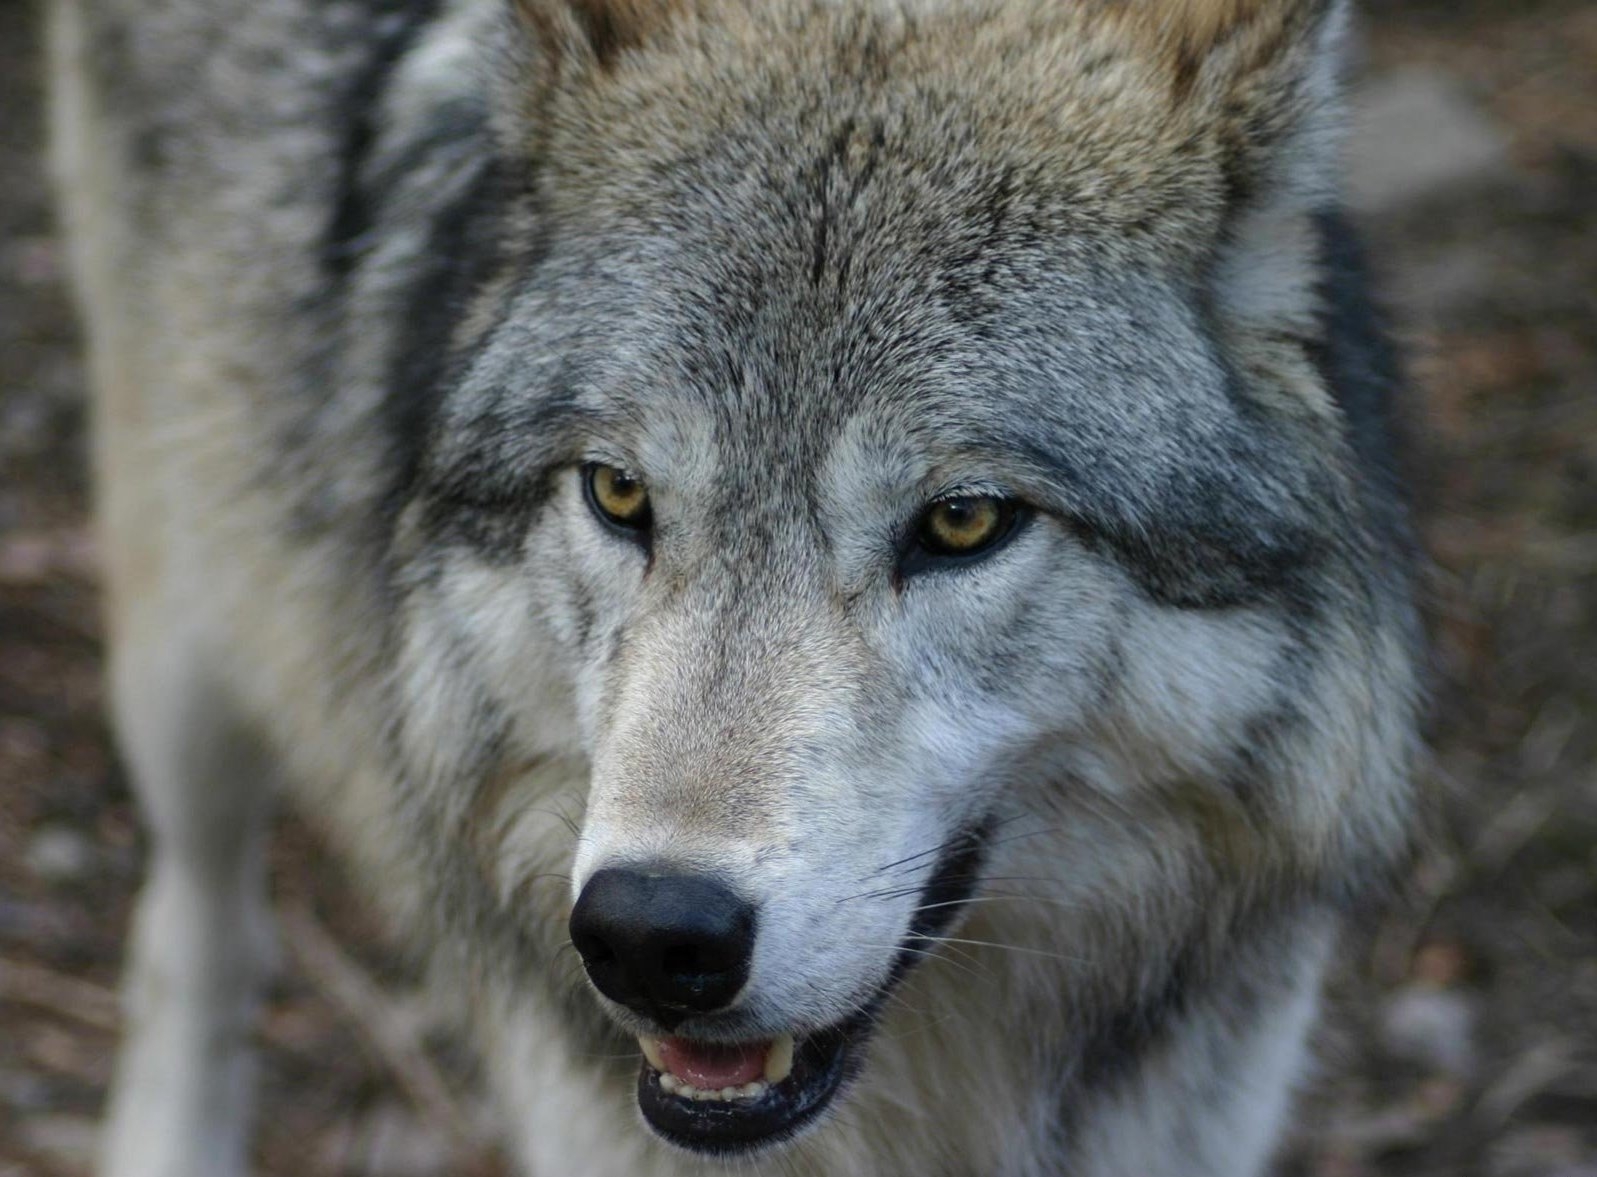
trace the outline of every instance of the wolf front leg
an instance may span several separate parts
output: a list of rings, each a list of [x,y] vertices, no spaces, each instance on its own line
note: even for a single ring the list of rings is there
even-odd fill
[[[259,745],[202,668],[202,661],[165,631],[161,639],[117,650],[113,671],[116,717],[122,746],[151,838],[150,873],[138,900],[124,975],[125,1037],[117,1067],[100,1164],[101,1177],[238,1177],[244,1173],[254,1083],[250,1040],[261,984],[274,956],[265,894],[264,862],[269,770]]]

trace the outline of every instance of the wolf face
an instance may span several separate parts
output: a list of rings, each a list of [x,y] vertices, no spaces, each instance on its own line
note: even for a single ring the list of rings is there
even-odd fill
[[[493,276],[467,320],[394,545],[401,622],[394,679],[416,836],[476,934],[514,944],[517,966],[546,973],[569,933],[606,1014],[645,1046],[637,1098],[651,1128],[686,1149],[728,1152],[771,1145],[817,1120],[867,1063],[870,1035],[911,969],[957,966],[961,943],[1000,947],[1048,1042],[1081,1032],[1068,1006],[1127,1007],[1212,926],[1325,907],[1389,854],[1402,826],[1412,707],[1411,626],[1396,536],[1371,503],[1329,356],[1326,240],[1337,9],[1316,3],[1192,4],[1156,18],[1137,5],[936,5],[861,11],[823,3],[573,4],[526,0],[516,25],[494,30],[505,64],[494,116],[503,174],[513,174]]]

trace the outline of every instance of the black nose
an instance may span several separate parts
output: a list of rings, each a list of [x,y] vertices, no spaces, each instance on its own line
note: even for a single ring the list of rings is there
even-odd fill
[[[755,909],[719,882],[703,876],[654,872],[642,869],[612,868],[598,871],[584,887],[570,918],[570,936],[595,987],[608,998],[673,1026],[684,1014],[712,1012],[729,1004],[747,979],[755,936]]]

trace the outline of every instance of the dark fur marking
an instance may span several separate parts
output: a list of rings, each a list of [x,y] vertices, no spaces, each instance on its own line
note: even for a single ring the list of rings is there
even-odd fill
[[[1249,484],[1249,476],[1268,467],[1262,455],[1253,451],[1219,456],[1182,471],[1180,479],[1158,489],[1157,501],[1132,511],[1126,504],[1120,471],[1086,466],[1069,453],[1046,447],[1035,437],[1010,437],[1003,443],[1056,476],[1071,490],[1078,505],[1067,520],[1087,547],[1111,554],[1149,596],[1160,603],[1190,608],[1225,609],[1295,595],[1310,576],[1321,548],[1309,525],[1273,511],[1252,510],[1262,504],[1260,489]],[[1235,439],[1238,445],[1254,446],[1252,439]]]
[[[673,16],[678,4],[670,0],[566,0],[601,68],[612,69],[622,53],[642,47],[648,38]],[[524,4],[527,9],[536,6]]]
[[[1008,166],[993,179],[970,210],[970,219],[981,226],[979,235],[947,260],[938,279],[938,295],[958,320],[985,338],[994,338],[993,322],[1002,320],[1003,302],[991,292],[1008,255],[1023,239],[1009,224],[1017,185],[1014,166]]]
[[[830,261],[834,226],[859,199],[873,181],[885,143],[885,130],[878,121],[870,125],[868,134],[853,117],[844,119],[832,136],[810,172],[807,185],[815,219],[810,261],[810,283],[819,287]],[[837,287],[840,292],[846,286],[851,257],[846,250],[837,259]],[[840,175],[846,177],[846,187],[839,202],[834,200],[834,179]],[[863,145],[864,151],[856,158],[857,145]]]
[[[811,185],[815,195],[816,219],[811,256],[810,280],[812,285],[819,285],[826,263],[832,216],[829,197],[833,167],[846,157],[848,140],[853,131],[853,119],[847,119],[842,125],[816,163],[811,180]]]
[[[464,544],[493,564],[513,563],[523,557],[526,537],[534,518],[552,495],[553,473],[548,472],[534,484],[506,484],[487,478],[473,478],[471,467],[451,471],[447,478],[418,489],[425,502],[424,522],[430,535],[443,542]]]
[[[1153,1047],[1170,1032],[1175,1022],[1190,1008],[1193,990],[1198,987],[1209,969],[1195,950],[1188,948],[1177,955],[1157,984],[1099,1020],[1085,1040],[1077,1061],[1076,1082],[1078,1088],[1101,1090],[1127,1076]]]
[[[383,417],[395,464],[395,482],[389,502],[397,506],[415,482],[434,413],[453,365],[452,340],[476,293],[488,279],[498,261],[501,208],[505,202],[505,168],[491,159],[459,201],[440,211],[429,230],[425,262],[418,268],[407,299],[390,364],[389,388],[383,402]]]
[[[594,601],[581,580],[576,580],[572,583],[570,604],[573,611],[576,641],[579,646],[587,647],[596,617]]]
[[[1281,701],[1276,710],[1252,717],[1244,723],[1242,737],[1231,751],[1232,768],[1222,783],[1241,806],[1254,831],[1262,835],[1269,829],[1275,816],[1276,802],[1267,777],[1281,758],[1273,749],[1303,724],[1303,714],[1294,706]]]
[[[611,67],[620,53],[632,43],[613,13],[602,3],[579,2],[573,4],[572,8],[597,59],[603,67]]]
[[[1320,295],[1325,309],[1323,336],[1310,353],[1346,420],[1348,437],[1355,457],[1365,514],[1377,538],[1408,563],[1417,550],[1409,519],[1410,430],[1403,416],[1398,396],[1401,384],[1398,359],[1370,294],[1361,244],[1343,215],[1327,212],[1318,218],[1321,249]]]
[[[370,54],[363,68],[354,71],[337,108],[351,113],[338,156],[337,194],[322,246],[322,264],[336,281],[346,277],[355,264],[377,219],[373,203],[374,195],[362,182],[364,169],[377,136],[377,120],[395,68],[423,30],[436,18],[441,0],[376,0],[368,28],[372,29]]]
[[[1292,980],[1266,951],[1271,927],[1296,915],[1290,903],[1277,903],[1269,908],[1231,916],[1224,933],[1194,931],[1157,977],[1083,1030],[1080,1047],[1062,1089],[1060,1128],[1067,1141],[1095,1102],[1132,1080],[1146,1061],[1172,1041],[1183,1021],[1196,1013],[1205,1001],[1219,999],[1228,1011],[1222,1029],[1233,1034],[1251,1025],[1264,1005]],[[1201,1118],[1201,1109],[1193,1108],[1194,1118]]]
[[[591,417],[579,403],[574,363],[568,359],[537,398],[526,402],[509,386],[478,390],[476,399],[484,405],[481,418],[458,424],[459,433],[470,438],[459,453],[444,457],[423,452],[411,494],[425,503],[424,522],[430,533],[444,542],[467,543],[487,560],[503,563],[521,559],[530,523],[552,496],[558,468],[577,459],[570,440]],[[536,469],[521,456],[521,439],[537,439],[547,446],[536,458]],[[520,404],[513,416],[500,415],[498,407],[515,401]]]

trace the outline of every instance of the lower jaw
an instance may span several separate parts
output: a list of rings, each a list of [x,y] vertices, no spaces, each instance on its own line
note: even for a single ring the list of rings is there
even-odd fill
[[[700,1154],[746,1155],[790,1140],[819,1118],[856,1069],[856,1048],[869,1031],[870,1017],[858,1015],[845,1024],[812,1034],[794,1043],[792,1071],[778,1081],[763,1083],[759,1093],[727,1099],[684,1096],[671,1080],[645,1060],[641,1066],[637,1087],[638,1106],[650,1128],[670,1144]]]

